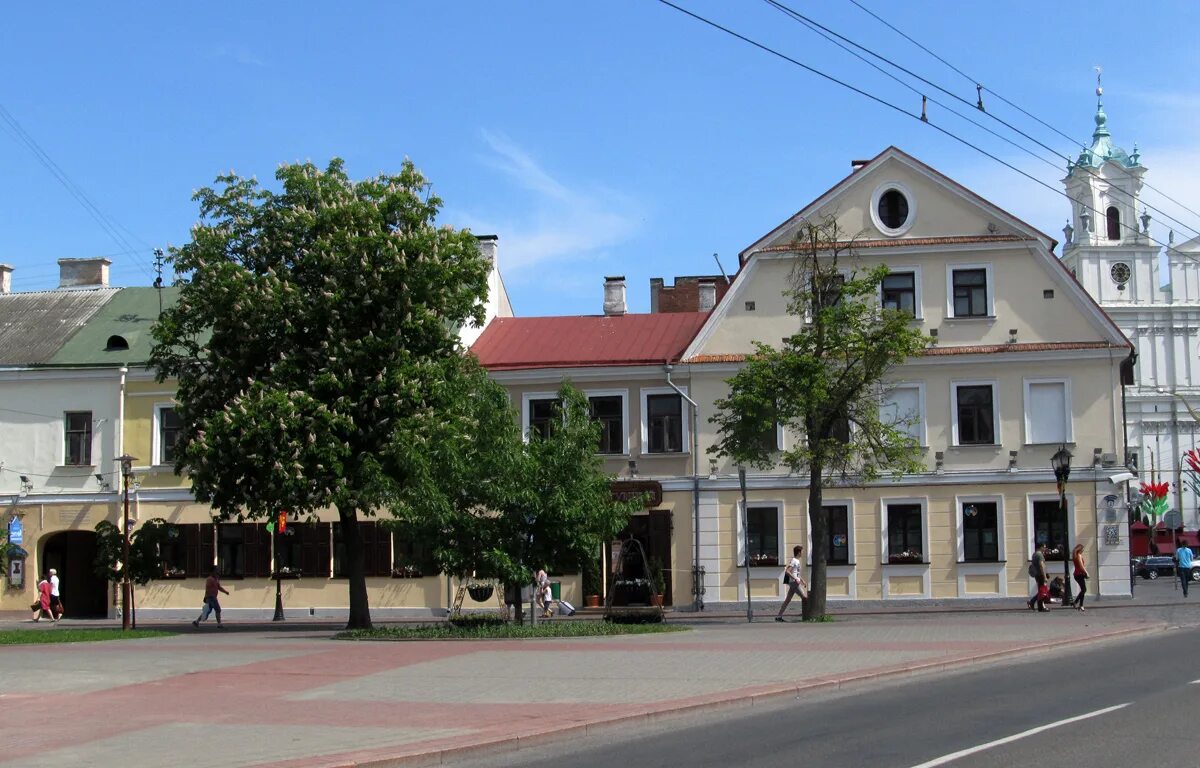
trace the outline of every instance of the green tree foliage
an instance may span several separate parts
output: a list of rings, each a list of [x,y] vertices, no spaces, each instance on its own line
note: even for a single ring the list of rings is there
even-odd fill
[[[544,567],[551,572],[569,572],[598,557],[600,545],[622,529],[638,502],[615,502],[598,454],[599,426],[591,420],[586,396],[565,382],[558,392],[561,419],[546,438],[533,434],[524,441],[505,388],[488,379],[470,358],[462,363],[470,370],[457,381],[462,390],[453,400],[462,408],[459,419],[447,420],[425,451],[410,449],[404,463],[414,466],[424,461],[420,482],[410,483],[398,512],[405,534],[427,543],[442,571],[461,577],[495,578],[511,587],[530,583],[537,568]]]
[[[163,545],[179,534],[173,524],[161,518],[154,518],[146,521],[130,535],[130,580],[142,586],[165,576],[165,563],[163,559]],[[119,527],[104,519],[95,526],[96,538],[96,553],[94,561],[94,570],[97,576],[109,582],[116,582],[121,580],[123,542]]]
[[[881,414],[882,401],[888,390],[886,376],[909,357],[919,354],[929,341],[903,312],[879,308],[878,291],[887,267],[859,271],[852,238],[845,239],[834,218],[803,222],[794,247],[795,259],[787,292],[788,312],[799,320],[799,329],[776,347],[756,342],[755,352],[731,380],[729,396],[715,402],[717,413],[711,420],[719,429],[719,440],[709,451],[758,468],[770,468],[780,462],[793,472],[809,474],[808,510],[813,546],[809,599],[804,604],[805,619],[820,618],[825,614],[828,519],[822,508],[823,487],[829,482],[860,483],[875,479],[883,472],[920,472],[919,444],[904,431],[910,417]],[[776,423],[798,437],[780,455],[773,450]]]
[[[433,226],[441,201],[430,194],[427,180],[406,160],[399,174],[352,181],[337,158],[323,171],[309,163],[283,166],[276,172],[281,191],[264,190],[256,181],[228,174],[195,194],[202,216],[189,243],[170,252],[182,288],[178,303],[164,312],[155,327],[152,359],[160,380],[177,377],[180,430],[175,471],[188,473],[196,500],[210,504],[224,518],[271,518],[283,508],[299,518],[334,507],[345,529],[351,629],[371,627],[358,515],[373,516],[406,484],[409,469],[396,461],[405,453],[389,450],[396,443],[422,447],[444,418],[437,405],[461,355],[455,330],[468,322],[481,323],[489,266],[471,233]]]

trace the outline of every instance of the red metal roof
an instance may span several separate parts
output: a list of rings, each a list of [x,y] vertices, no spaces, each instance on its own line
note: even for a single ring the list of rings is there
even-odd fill
[[[485,368],[491,370],[660,364],[669,361],[677,361],[708,317],[709,312],[685,312],[681,313],[631,314],[616,316],[576,316],[494,318],[471,348]]]

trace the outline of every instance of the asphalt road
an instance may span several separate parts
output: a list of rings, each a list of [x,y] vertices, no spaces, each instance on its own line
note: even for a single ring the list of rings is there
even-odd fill
[[[1135,640],[1072,648],[1037,658],[1019,658],[956,672],[917,676],[904,680],[867,685],[856,690],[811,697],[745,714],[739,709],[606,732],[448,764],[467,768],[499,766],[630,768],[634,766],[701,767],[856,766],[912,768],[941,765],[975,768],[1038,764],[1113,766],[1192,766],[1200,764],[1200,743],[1195,738],[1200,702],[1200,628],[1185,626]],[[1190,602],[1168,610],[1180,624],[1195,624],[1197,612]],[[530,712],[513,712],[516,718],[537,716]]]

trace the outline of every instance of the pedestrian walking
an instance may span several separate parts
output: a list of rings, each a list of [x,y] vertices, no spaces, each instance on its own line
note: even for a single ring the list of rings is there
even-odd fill
[[[1194,555],[1190,548],[1184,543],[1182,539],[1177,539],[1176,557],[1177,571],[1182,586],[1183,596],[1188,597],[1189,584],[1192,577],[1192,567],[1194,559]]]
[[[32,615],[32,620],[37,623],[43,615],[49,617],[51,621],[54,621],[53,614],[51,611],[51,586],[48,577],[44,576],[36,585],[37,595],[35,602],[31,605]]]
[[[206,620],[210,612],[215,614],[218,627],[224,629],[221,617],[221,608],[217,596],[218,592],[230,594],[220,583],[218,568],[214,566],[205,583],[204,607],[199,617],[191,623],[197,628],[200,622]]]
[[[1046,604],[1048,596],[1047,576],[1045,565],[1045,553],[1046,545],[1041,542],[1036,548],[1032,556],[1028,572],[1030,577],[1035,580],[1037,589],[1034,595],[1028,602],[1028,607],[1039,612],[1044,612],[1048,611]]]
[[[61,619],[64,612],[64,607],[61,599],[60,588],[60,582],[55,568],[49,569],[50,597],[50,610],[54,621]]]
[[[793,547],[793,557],[784,570],[782,579],[784,584],[788,587],[788,593],[783,602],[775,619],[778,622],[784,622],[784,613],[795,595],[799,595],[802,601],[807,598],[808,590],[808,583],[803,579],[801,557],[803,549],[799,544]]]
[[[1078,593],[1072,604],[1076,608],[1081,611],[1085,610],[1084,603],[1087,590],[1087,580],[1089,576],[1086,566],[1085,557],[1083,553],[1084,545],[1080,543],[1075,546],[1072,555],[1072,561],[1074,566],[1073,577],[1078,586]]]

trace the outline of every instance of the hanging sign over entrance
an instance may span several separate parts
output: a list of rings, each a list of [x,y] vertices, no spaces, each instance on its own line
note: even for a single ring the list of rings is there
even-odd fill
[[[17,545],[23,545],[23,527],[20,518],[14,516],[10,520],[8,527],[8,540],[10,544]]]
[[[648,508],[657,506],[662,503],[662,487],[659,482],[646,480],[631,480],[627,481],[612,481],[610,485],[613,500],[624,501],[641,499],[644,506]]]

